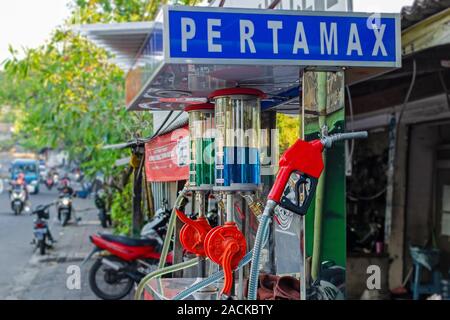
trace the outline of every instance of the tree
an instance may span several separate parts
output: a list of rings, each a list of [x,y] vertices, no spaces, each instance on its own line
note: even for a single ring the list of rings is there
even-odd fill
[[[280,154],[284,153],[290,146],[294,144],[299,137],[300,128],[298,118],[292,116],[281,114],[277,114],[277,127],[279,131],[279,150]]]
[[[70,5],[72,14],[65,24],[54,31],[49,41],[37,48],[25,50],[25,58],[20,58],[15,50],[11,49],[12,58],[4,64],[8,82],[14,85],[13,94],[1,97],[15,106],[19,111],[19,116],[15,120],[21,143],[31,149],[38,150],[45,147],[62,148],[69,152],[70,158],[82,161],[84,169],[91,174],[101,171],[108,177],[117,176],[118,170],[113,168],[114,162],[124,154],[120,151],[106,151],[101,148],[105,145],[126,141],[135,136],[149,136],[152,130],[151,123],[151,114],[144,112],[126,112],[124,104],[124,72],[110,62],[110,55],[81,36],[72,32],[70,26],[74,24],[144,21],[153,19],[161,4],[166,4],[166,0],[157,1],[141,0],[74,0]],[[183,4],[194,4],[198,1],[186,0]]]

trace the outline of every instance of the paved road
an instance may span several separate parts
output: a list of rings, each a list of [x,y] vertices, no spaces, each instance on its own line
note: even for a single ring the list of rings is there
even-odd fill
[[[0,195],[0,284],[0,297],[4,297],[6,288],[18,271],[24,268],[32,255],[34,248],[30,243],[33,238],[32,227],[33,217],[25,213],[17,217],[11,212],[8,192],[5,192]],[[31,196],[31,200],[32,206],[48,203],[55,199],[56,193],[45,190],[40,194],[35,196]]]
[[[78,225],[73,222],[63,229],[59,224],[53,207],[50,212],[50,227],[53,235],[57,241],[54,249],[49,251],[45,256],[40,256],[30,243],[32,239],[32,225],[33,217],[28,215],[14,216],[9,209],[8,194],[1,194],[0,199],[0,299],[51,299],[56,300],[67,299],[71,300],[86,299],[96,299],[87,284],[87,274],[90,264],[82,268],[81,279],[82,286],[81,290],[68,290],[66,286],[67,274],[67,268],[72,265],[79,265],[88,252],[92,249],[92,245],[89,241],[89,235],[101,230],[95,210],[84,210],[94,207],[93,200],[74,199],[74,206],[78,211],[77,215],[83,219]],[[42,185],[41,193],[31,198],[33,207],[39,204],[45,204],[54,200],[58,196],[55,191],[50,192]]]

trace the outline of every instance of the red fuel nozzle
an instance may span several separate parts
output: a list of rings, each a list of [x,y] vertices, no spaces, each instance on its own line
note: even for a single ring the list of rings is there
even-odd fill
[[[306,214],[314,195],[318,180],[324,169],[324,164],[322,154],[324,148],[330,148],[336,142],[345,140],[367,138],[367,132],[353,132],[349,133],[342,133],[329,136],[325,136],[321,139],[315,140],[308,142],[299,140],[284,153],[279,163],[279,172],[267,199],[274,201],[282,207],[300,215]],[[295,184],[296,204],[283,195],[290,178],[293,173],[298,173],[299,177]],[[302,196],[299,195],[302,191]]]
[[[320,140],[316,140],[309,142],[301,140],[297,140],[297,142],[286,151],[281,158],[279,164],[279,171],[275,182],[267,198],[276,202],[276,203],[280,203],[283,193],[292,173],[297,172],[307,175],[318,180],[323,170],[324,164],[322,157],[323,145]]]
[[[240,261],[242,260],[246,253],[246,241],[244,236],[240,230],[239,230],[234,222],[226,222],[224,226],[220,226],[211,230],[206,237],[205,242],[205,251],[210,260],[221,266],[224,272],[224,286],[221,293],[230,296],[233,283],[233,278],[232,273],[238,266]]]
[[[209,224],[208,220],[204,217],[200,217],[196,220],[189,219],[183,212],[177,209],[176,212],[178,218],[186,224],[181,228],[180,233],[180,241],[184,249],[191,253],[195,254],[199,256],[205,256],[204,242],[205,238],[208,233],[212,228]]]

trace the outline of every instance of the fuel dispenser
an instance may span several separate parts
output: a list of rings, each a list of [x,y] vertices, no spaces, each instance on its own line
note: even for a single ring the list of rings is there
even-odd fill
[[[253,249],[245,254],[245,239],[229,215],[226,223],[209,231],[204,241],[205,253],[212,261],[222,266],[222,270],[197,283],[175,296],[175,300],[184,299],[193,293],[224,278],[224,285],[222,292],[226,297],[230,295],[233,282],[233,272],[251,263],[247,300],[256,300],[261,250],[267,244],[270,223],[274,215],[274,209],[279,206],[300,215],[306,214],[314,196],[316,186],[324,168],[322,153],[325,149],[330,148],[337,142],[345,140],[367,138],[367,132],[354,132],[327,136],[308,142],[300,139],[284,153],[280,161],[280,169],[274,184],[269,194],[268,199],[261,217]]]
[[[182,211],[176,208],[176,213],[178,217],[184,224],[180,231],[179,238],[184,249],[188,252],[199,256],[199,277],[206,277],[205,262],[205,252],[204,241],[207,234],[212,229],[206,217],[205,198],[206,193],[210,193],[213,187],[215,176],[214,142],[215,138],[214,130],[215,126],[214,119],[214,105],[209,103],[189,105],[185,110],[189,116],[190,154],[190,171],[187,189],[195,193],[194,199],[197,204],[198,216],[196,220],[188,218]]]
[[[212,190],[217,198],[221,199],[226,217],[219,226],[212,228],[205,216],[204,212],[200,211],[196,220],[190,219],[180,210],[176,211],[178,217],[185,224],[180,231],[180,241],[184,249],[195,254],[203,260],[206,257],[223,269],[225,277],[224,285],[221,293],[230,297],[233,284],[233,272],[246,254],[247,250],[246,238],[234,220],[233,196],[238,193],[256,191],[261,184],[260,167],[260,98],[264,97],[264,93],[256,89],[238,88],[217,90],[209,97],[215,104],[206,104],[190,106],[185,111],[189,113],[191,148],[191,159],[190,176],[188,188],[198,193],[199,208],[203,208],[204,192]],[[211,159],[207,156],[211,154],[211,146],[215,141],[215,161],[211,165]],[[215,119],[215,135],[207,131],[213,128],[212,119]],[[201,275],[204,276],[204,270]]]
[[[209,98],[215,103],[188,106],[191,147],[190,177],[186,189],[196,193],[198,213],[196,220],[189,218],[179,208],[175,208],[176,215],[184,224],[179,234],[181,244],[186,251],[196,255],[196,259],[159,270],[157,274],[164,274],[179,267],[187,267],[198,265],[200,279],[187,289],[176,295],[174,299],[184,299],[192,294],[224,279],[220,294],[221,298],[232,297],[235,280],[234,273],[251,262],[247,299],[256,300],[261,251],[266,244],[269,236],[269,224],[274,216],[274,209],[278,206],[299,215],[305,215],[310,207],[319,179],[324,168],[322,153],[326,148],[331,148],[335,142],[366,137],[366,132],[345,133],[328,136],[324,135],[319,139],[307,142],[300,139],[284,153],[279,163],[279,171],[267,199],[265,207],[250,194],[255,195],[261,187],[260,170],[260,99],[265,96],[261,91],[253,89],[234,88],[215,91]],[[253,249],[248,252],[247,239],[236,223],[234,217],[234,205],[233,198],[238,195],[244,198],[251,212],[259,212],[258,216],[259,224]],[[213,194],[221,204],[220,208],[225,218],[219,213],[219,225],[213,228],[206,217],[205,198],[206,194]],[[219,266],[221,270],[208,276],[205,265],[207,259]],[[239,289],[243,291],[244,280],[240,272]],[[152,279],[151,275],[145,279]]]

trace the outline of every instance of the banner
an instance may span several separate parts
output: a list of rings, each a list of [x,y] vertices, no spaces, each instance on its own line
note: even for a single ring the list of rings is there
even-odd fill
[[[187,126],[164,135],[157,137],[145,145],[145,166],[147,181],[150,182],[169,182],[189,179],[189,133],[188,126]]]

